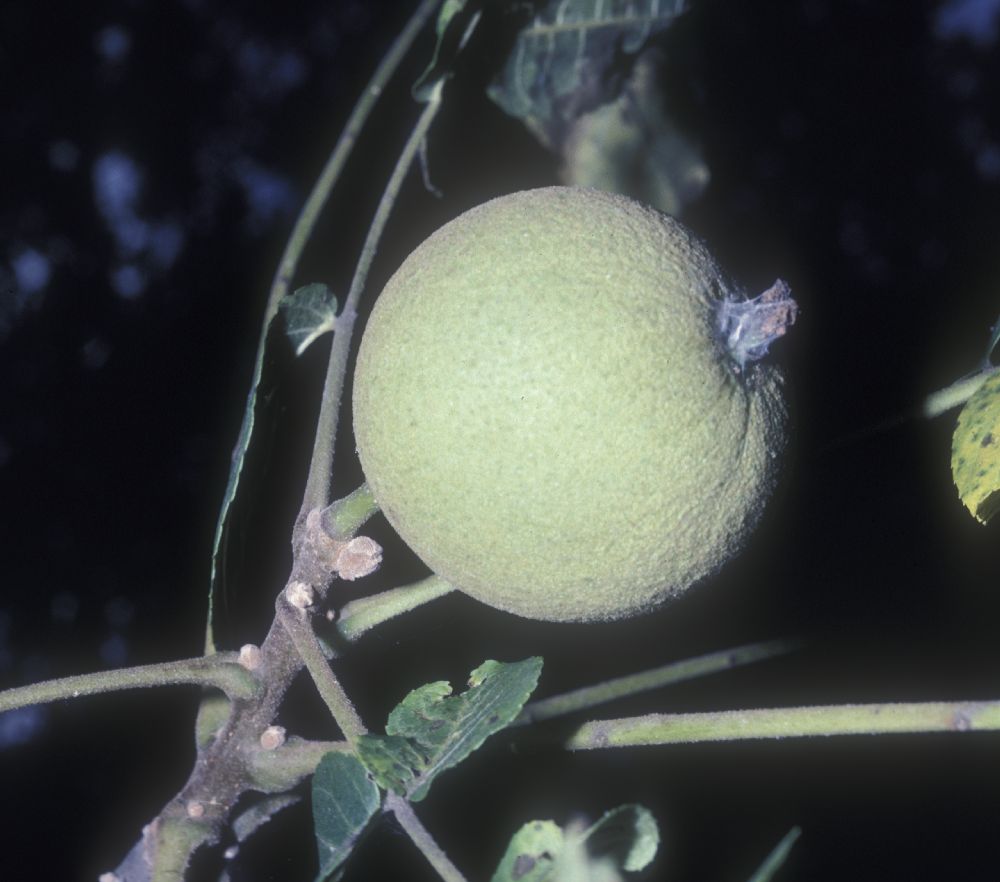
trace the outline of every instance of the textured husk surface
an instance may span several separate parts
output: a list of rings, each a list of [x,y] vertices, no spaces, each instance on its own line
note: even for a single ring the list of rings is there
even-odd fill
[[[383,290],[364,332],[355,373],[354,427],[363,470],[385,515],[409,546],[438,574],[485,603],[526,617],[559,621],[621,618],[651,609],[717,569],[741,548],[772,488],[785,425],[780,375],[767,366],[739,376],[716,336],[714,307],[728,283],[703,244],[676,221],[625,198],[593,190],[556,187],[510,194],[472,209],[434,233],[409,256]]]

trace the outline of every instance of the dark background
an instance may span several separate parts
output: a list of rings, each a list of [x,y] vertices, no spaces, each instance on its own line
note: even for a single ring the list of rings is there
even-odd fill
[[[1000,89],[996,2],[700,1],[667,38],[673,113],[699,139],[712,184],[684,216],[750,291],[787,278],[802,308],[794,333],[774,349],[791,380],[795,428],[786,479],[751,547],[739,561],[675,606],[638,621],[596,627],[525,623],[456,595],[373,632],[340,667],[366,721],[376,727],[407,690],[435,678],[462,682],[484,658],[546,657],[540,695],[743,642],[799,634],[808,647],[795,655],[622,703],[608,714],[867,701],[996,698],[1000,671],[997,528],[979,526],[956,499],[948,466],[954,417],[897,419],[927,394],[976,367],[1000,308]],[[93,4],[16,3],[0,6],[3,186],[0,215],[0,686],[200,652],[212,532],[244,401],[269,279],[299,207],[367,77],[404,21],[411,3],[300,2],[273,7],[198,0],[168,4],[104,0]],[[783,880],[995,879],[1000,796],[996,759],[1000,736],[984,733],[667,747],[569,756],[552,750],[514,755],[502,737],[439,782],[419,813],[470,879],[487,879],[515,828],[531,818],[591,817],[629,800],[644,803],[659,817],[664,839],[653,879],[743,880],[792,824],[804,828]],[[182,688],[96,698],[0,717],[0,879],[91,879],[114,866],[190,769],[195,696]],[[484,48],[451,85],[428,149],[438,201],[411,175],[388,231],[367,299],[416,243],[450,216],[497,193],[555,182],[557,161],[483,96],[491,54]],[[234,644],[262,639],[274,593],[287,574],[287,537],[305,473],[324,346],[295,361],[280,345],[269,387],[276,425],[253,460],[257,492],[241,505],[227,628]],[[432,48],[427,38],[379,107],[304,261],[298,282],[324,281],[342,293],[383,182],[417,112],[406,91]],[[307,879],[314,870],[307,808],[279,818],[233,869],[236,879]],[[386,823],[365,842],[347,878],[436,878],[405,837]],[[338,591],[352,597],[420,576],[420,566],[378,520],[370,531],[388,548],[380,574]],[[309,687],[301,683],[284,722],[299,734],[335,737]],[[337,489],[348,492],[360,478],[345,434]]]

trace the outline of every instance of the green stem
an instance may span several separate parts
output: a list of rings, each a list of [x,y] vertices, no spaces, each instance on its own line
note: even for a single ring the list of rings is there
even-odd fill
[[[441,89],[438,85],[423,109],[399,157],[381,198],[362,249],[346,301],[336,321],[324,386],[314,445],[302,508],[302,517],[315,508],[323,509],[329,504],[335,445],[342,397],[358,304],[380,239],[404,179],[439,109]]]
[[[314,632],[307,612],[291,605],[282,592],[276,604],[279,619],[291,639],[294,646],[328,708],[346,738],[353,743],[359,736],[367,731],[355,708],[333,671]]]
[[[781,655],[798,648],[800,643],[790,640],[774,640],[721,651],[673,663],[635,674],[609,680],[602,683],[529,703],[511,725],[525,725],[591,708],[621,698],[706,675],[724,671],[743,665]]]
[[[953,408],[963,404],[979,389],[988,378],[1000,371],[1000,367],[994,366],[989,366],[969,376],[963,378],[942,389],[928,395],[924,400],[921,410],[923,416],[927,418],[933,418]]]
[[[433,574],[421,581],[349,602],[341,609],[337,627],[338,632],[347,640],[353,641],[372,628],[390,619],[414,609],[423,604],[438,598],[455,590],[452,585],[438,576]]]
[[[385,800],[385,808],[393,813],[404,830],[445,882],[467,882],[466,878],[452,862],[420,821],[407,801],[393,793],[389,793]]]
[[[322,758],[330,752],[351,752],[351,745],[346,741],[314,741],[292,736],[285,743],[273,750],[256,749],[249,752],[248,768],[255,785],[267,793],[283,793],[295,787],[306,778],[312,775]]]
[[[352,537],[363,524],[379,510],[368,483],[363,483],[360,487],[348,495],[331,503],[322,513],[322,524],[326,533],[333,538],[342,539]]]
[[[565,743],[570,750],[731,740],[840,735],[982,731],[1000,730],[1000,701],[984,702],[955,702],[899,703],[763,709],[701,713],[655,714],[640,717],[595,721],[582,725]]]
[[[441,0],[422,0],[379,64],[353,109],[343,130],[321,173],[300,212],[284,250],[270,288],[258,343],[250,389],[251,403],[256,393],[264,370],[264,357],[271,325],[290,289],[299,261],[336,182],[339,178],[361,132],[382,92]],[[224,539],[226,513],[236,491],[242,466],[242,458],[253,430],[254,406],[246,409],[237,446],[240,452],[223,501],[222,512],[216,528],[213,546],[212,575],[205,643],[206,652],[215,652],[214,637],[212,631],[217,573],[215,556]],[[328,499],[324,490],[321,504],[303,506],[302,519],[314,507],[324,507]],[[317,497],[314,487],[312,492],[307,492],[306,501]],[[338,322],[336,329],[340,333],[342,322]]]
[[[423,27],[439,4],[441,0],[423,0],[380,62],[367,86],[357,102],[335,146],[302,209],[287,243],[273,281],[268,301],[264,327],[264,335],[271,320],[276,315],[280,302],[287,294],[295,273],[299,260],[333,188],[341,173],[362,129],[382,92]]]
[[[769,882],[786,861],[791,850],[801,833],[801,828],[793,827],[772,850],[754,873],[748,882]]]
[[[100,672],[52,680],[0,692],[0,712],[66,699],[128,689],[187,684],[219,688],[231,699],[250,699],[258,693],[259,683],[251,673],[237,662],[237,654],[227,652],[205,657]]]
[[[150,882],[182,882],[187,876],[186,871],[192,854],[213,837],[213,824],[207,821],[195,820],[175,812],[159,817],[156,827],[143,834],[149,838],[144,844],[148,846],[148,854],[152,855],[152,862],[147,865]]]

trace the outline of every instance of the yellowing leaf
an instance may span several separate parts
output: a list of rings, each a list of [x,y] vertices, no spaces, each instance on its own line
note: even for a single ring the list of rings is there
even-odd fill
[[[1000,510],[1000,372],[987,379],[965,405],[959,416],[952,443],[952,473],[961,500],[978,520],[985,523]]]

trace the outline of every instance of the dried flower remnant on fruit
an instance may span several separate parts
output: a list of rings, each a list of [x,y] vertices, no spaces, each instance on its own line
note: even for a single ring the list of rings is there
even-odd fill
[[[791,289],[787,283],[780,279],[758,297],[741,301],[733,300],[720,301],[718,316],[720,334],[739,370],[743,372],[747,363],[759,360],[765,356],[771,343],[786,333],[795,320],[798,306],[791,296]]]

